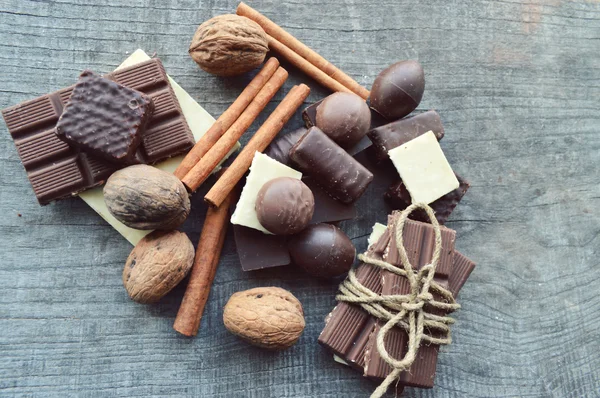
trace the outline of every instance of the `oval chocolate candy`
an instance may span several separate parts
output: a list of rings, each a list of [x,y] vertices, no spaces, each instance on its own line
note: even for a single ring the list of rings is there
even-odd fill
[[[308,227],[300,233],[292,237],[288,245],[292,261],[310,275],[322,278],[332,278],[346,273],[351,267],[355,258],[356,250],[350,239],[336,226],[328,224],[316,224]]]
[[[407,115],[417,108],[422,98],[425,86],[424,73],[422,66],[417,61],[411,60],[397,62],[381,72],[376,78],[371,90],[370,102],[371,108],[387,119],[393,121],[401,118]]]

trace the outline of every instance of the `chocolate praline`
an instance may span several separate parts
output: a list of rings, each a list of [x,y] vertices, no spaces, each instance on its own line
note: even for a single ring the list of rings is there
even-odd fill
[[[318,127],[340,146],[344,148],[349,148],[356,144],[365,136],[369,129],[371,122],[371,113],[367,104],[361,97],[351,93],[337,92],[325,98],[321,104],[317,107],[316,116],[316,126]]]
[[[300,180],[287,177],[279,177],[265,183],[258,193],[255,208],[260,224],[269,231],[277,235],[290,235],[295,234],[303,230],[308,224],[312,218],[314,210],[314,197],[312,191]]]
[[[356,251],[354,246],[349,238],[338,228],[333,225],[327,224],[316,224],[308,227],[303,231],[292,238],[288,245],[292,262],[309,274],[321,278],[332,278],[346,273],[351,267],[355,259]]]
[[[422,98],[425,86],[424,73],[423,69],[419,62],[412,60],[401,61],[390,66],[380,73],[375,80],[371,90],[370,101],[371,108],[389,120],[392,121],[402,118],[417,108]]]

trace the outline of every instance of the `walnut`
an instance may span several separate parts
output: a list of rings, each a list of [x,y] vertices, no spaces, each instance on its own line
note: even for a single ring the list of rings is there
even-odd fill
[[[156,229],[170,230],[179,227],[186,219],[190,211],[190,202],[188,193],[181,181],[173,175],[150,166],[144,165],[135,165],[117,171],[110,176],[104,188],[104,199],[110,213],[124,224],[132,228],[145,230]]]
[[[132,300],[142,303],[150,303],[158,301],[178,284],[188,273],[193,265],[194,257],[194,248],[190,240],[185,234],[178,231],[154,231],[142,239],[134,248],[126,261],[122,276],[124,285]]]
[[[207,72],[221,76],[235,76],[253,70],[262,64],[268,51],[268,43],[266,33],[256,22],[241,16],[228,14],[215,17],[205,22],[199,26],[192,40],[189,50],[190,55],[199,66]]]
[[[230,332],[255,345],[270,349],[278,350],[285,349],[295,344],[304,330],[305,324],[302,306],[296,297],[286,290],[276,287],[261,287],[235,293],[225,306],[223,318],[225,326]]]

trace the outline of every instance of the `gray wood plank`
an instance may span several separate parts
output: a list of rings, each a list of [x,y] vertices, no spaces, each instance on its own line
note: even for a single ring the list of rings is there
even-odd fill
[[[600,397],[600,300],[597,286],[600,281],[600,106],[600,4],[596,1],[525,0],[469,1],[347,0],[343,2],[256,0],[252,4],[367,87],[382,68],[398,59],[417,58],[425,66],[427,87],[420,109],[438,109],[448,131],[442,145],[453,167],[473,185],[448,224],[458,232],[457,247],[479,263],[461,294],[462,309],[457,315],[453,345],[442,349],[435,389],[424,391],[406,389],[410,397]],[[181,338],[171,328],[184,289],[181,285],[158,305],[142,306],[129,301],[121,282],[121,270],[131,246],[80,200],[68,200],[41,208],[37,204],[4,124],[0,125],[0,396],[51,396],[354,397],[367,396],[375,386],[333,360],[315,341],[333,304],[337,283],[316,281],[295,270],[282,269],[248,274],[241,272],[232,240],[228,239],[199,336],[194,339]],[[72,83],[84,67],[106,73],[138,47],[160,55],[169,73],[216,117],[236,98],[249,76],[225,80],[201,72],[187,55],[188,43],[197,25],[212,16],[235,11],[236,0],[55,0],[0,0],[0,109]],[[270,284],[290,289],[304,304],[308,327],[297,345],[284,353],[270,353],[249,346],[228,333],[222,325],[222,308],[233,291]],[[372,222],[385,220],[380,197],[370,193],[360,201],[361,217],[343,226],[361,250]],[[197,241],[205,212],[200,193],[193,198],[194,209],[183,229]],[[290,66],[291,78],[268,106],[271,111],[292,85],[307,78]],[[311,102],[328,92],[312,83]],[[302,123],[297,116],[285,129],[297,128]],[[264,111],[255,127],[267,117]]]

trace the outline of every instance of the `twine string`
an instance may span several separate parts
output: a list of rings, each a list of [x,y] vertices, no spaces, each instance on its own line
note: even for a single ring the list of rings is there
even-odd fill
[[[348,277],[339,287],[340,294],[336,295],[336,300],[359,305],[369,314],[385,322],[376,337],[376,345],[379,355],[393,369],[390,373],[372,394],[370,398],[381,398],[393,382],[398,379],[401,373],[409,369],[414,362],[421,343],[441,345],[452,344],[450,326],[455,322],[451,317],[436,315],[427,310],[434,309],[451,312],[460,308],[450,291],[439,284],[433,279],[440,260],[442,248],[441,230],[432,208],[425,203],[416,203],[403,210],[391,226],[398,251],[402,267],[398,267],[384,261],[372,258],[365,254],[358,255],[359,260],[407,279],[410,287],[408,294],[396,295],[378,295],[359,282],[353,269],[349,272]],[[414,270],[404,245],[403,236],[404,227],[409,215],[417,209],[423,209],[430,219],[435,235],[435,244],[431,262],[425,265],[418,270]],[[395,327],[402,328],[408,335],[407,351],[402,358],[396,359],[391,356],[385,346],[385,336]],[[442,299],[436,301],[433,292]]]

